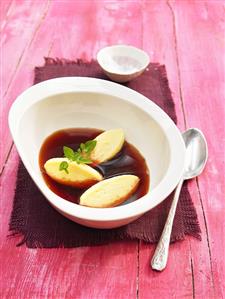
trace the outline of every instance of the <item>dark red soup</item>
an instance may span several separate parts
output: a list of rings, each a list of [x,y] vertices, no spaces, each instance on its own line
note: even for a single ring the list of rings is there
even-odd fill
[[[75,203],[79,203],[79,199],[81,195],[86,189],[78,189],[60,184],[56,182],[45,173],[44,166],[45,163],[48,159],[56,157],[63,157],[63,146],[68,146],[75,150],[78,150],[80,144],[93,139],[104,131],[88,128],[71,128],[58,131],[49,136],[44,142],[40,150],[39,159],[39,163],[45,182],[51,190],[59,196],[67,200]],[[125,174],[132,174],[138,176],[140,180],[139,186],[136,191],[125,203],[125,204],[136,200],[143,196],[148,192],[149,186],[149,172],[145,160],[136,148],[132,145],[125,141],[122,149],[114,158],[107,162],[102,163],[96,166],[90,165],[100,172],[106,179],[115,176]]]

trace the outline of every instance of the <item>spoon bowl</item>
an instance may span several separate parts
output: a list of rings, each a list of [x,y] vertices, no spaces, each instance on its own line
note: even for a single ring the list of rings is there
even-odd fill
[[[186,149],[185,170],[183,175],[183,179],[190,179],[195,177],[201,174],[205,166],[208,156],[208,152],[206,139],[201,131],[195,128],[193,128],[184,132],[182,135],[185,143]]]

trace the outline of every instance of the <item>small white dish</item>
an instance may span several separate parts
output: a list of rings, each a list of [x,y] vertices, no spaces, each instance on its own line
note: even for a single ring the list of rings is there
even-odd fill
[[[113,46],[106,47],[100,50],[97,54],[97,60],[102,69],[109,78],[114,81],[122,83],[127,82],[137,77],[142,74],[148,65],[150,61],[148,54],[144,51],[138,48],[132,46],[124,45],[115,45]]]
[[[109,81],[92,78],[78,77],[67,77],[48,80],[30,87],[17,98],[10,109],[9,118],[9,125],[12,136],[20,156],[31,177],[52,206],[63,215],[71,220],[86,226],[100,228],[111,228],[121,226],[133,221],[163,201],[177,185],[183,173],[185,156],[185,146],[181,133],[173,122],[165,112],[149,99],[131,89]],[[38,161],[40,148],[46,137],[58,130],[72,127],[91,127],[106,130],[114,128],[121,128],[125,131],[126,140],[137,147],[146,160],[147,165],[150,171],[150,188],[147,194],[134,202],[112,208],[93,208],[81,206],[68,201],[58,196],[48,188],[41,173]]]

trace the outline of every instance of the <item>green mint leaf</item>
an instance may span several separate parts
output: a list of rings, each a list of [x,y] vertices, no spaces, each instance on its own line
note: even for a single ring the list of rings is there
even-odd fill
[[[69,166],[68,162],[64,161],[62,162],[61,162],[59,166],[59,170],[62,171],[64,170],[67,174],[69,173],[68,170],[68,166]]]
[[[90,158],[89,159],[92,150],[94,149],[97,143],[97,141],[95,140],[90,140],[88,141],[80,144],[80,146],[77,151],[75,151],[69,147],[65,146],[63,148],[64,155],[68,160],[77,162],[77,164],[91,164],[92,162]],[[69,164],[65,161],[60,164],[60,170],[65,170],[68,174],[68,169],[67,169]]]
[[[79,159],[79,162],[85,164],[91,164],[92,162],[92,160],[84,157],[82,155]]]
[[[74,161],[75,161],[79,158],[81,154],[77,152],[74,152]]]
[[[74,149],[69,148],[71,147],[64,146],[63,148],[64,156],[70,160],[73,161],[75,160],[75,154],[73,150]]]
[[[82,160],[82,156],[79,154],[76,158],[76,160],[77,164],[81,164],[82,163],[81,158]]]
[[[97,141],[95,140],[89,140],[91,141],[87,141],[85,144],[84,152],[87,153],[91,153],[91,152],[95,147],[97,143]]]
[[[85,144],[83,143],[80,144],[80,149],[83,151],[85,148]]]

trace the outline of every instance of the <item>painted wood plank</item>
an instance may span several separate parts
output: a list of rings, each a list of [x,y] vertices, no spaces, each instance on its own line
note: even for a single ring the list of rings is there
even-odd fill
[[[71,262],[71,252],[67,255],[65,251],[53,250],[49,250],[47,255],[47,251],[37,250],[38,253],[24,248],[14,248],[15,240],[4,242],[3,252],[8,252],[7,249],[11,243],[11,250],[9,254],[10,260],[6,261],[14,264],[17,271],[9,270],[3,283],[10,289],[6,296],[24,297],[35,298],[46,296],[56,298],[60,295],[60,298],[72,298],[77,294],[79,294],[78,298],[98,298],[111,297],[116,293],[118,298],[136,298],[137,256],[137,243],[128,244],[120,243],[102,247],[81,249],[74,249],[74,256],[78,250],[80,252],[80,256],[74,266]],[[82,27],[88,28],[87,23],[79,25],[77,20],[81,12],[78,4],[80,3],[82,11],[85,5],[81,1],[76,3],[76,9],[77,19],[72,6],[62,6],[57,14],[59,3],[52,5],[45,19],[22,60],[16,76],[12,83],[6,103],[10,103],[18,91],[23,88],[32,83],[32,71],[34,66],[40,63],[42,56],[48,48],[50,52],[49,44],[60,43],[60,49],[65,42],[62,31],[62,36],[58,35],[58,27],[54,26],[58,21],[59,15],[65,15],[67,21],[71,26],[65,26],[65,32],[70,28],[79,27],[78,35],[74,37],[77,45],[80,39],[79,34],[83,37]],[[14,157],[12,152],[3,173],[4,185],[5,187],[3,197],[5,198],[4,205],[8,205],[8,210],[10,210],[13,193],[13,187],[9,183],[8,170],[8,165],[12,168],[11,161]],[[85,58],[91,59],[92,52],[88,52],[91,43],[94,48],[97,39],[91,35],[86,37],[90,40],[84,47]],[[27,275],[27,271],[41,275],[38,271],[41,269],[36,265],[44,265],[42,270],[43,276],[39,281]],[[61,271],[57,272],[62,263],[66,269],[68,269],[70,275],[66,275]],[[11,289],[9,283],[10,279],[19,285],[16,291]],[[71,49],[69,46],[67,52],[62,53],[68,58],[76,58],[80,56],[71,56]],[[58,287],[64,278],[67,282],[64,289]],[[48,261],[50,255],[53,261],[50,268],[46,263],[46,258]],[[29,53],[33,53],[28,64],[26,63]],[[94,279],[95,289],[90,284],[90,279]],[[7,223],[9,215],[4,214],[5,224]],[[119,8],[113,17],[116,18],[120,12]],[[85,10],[91,11],[92,6],[92,2],[89,2],[90,8]],[[58,55],[62,56],[62,54],[58,49]],[[6,134],[6,139],[10,140],[8,134]],[[107,16],[103,16],[107,21]],[[91,275],[87,275],[88,270]],[[127,280],[128,273],[130,278]],[[73,14],[69,13],[73,10]],[[69,42],[73,45],[72,41]]]
[[[61,57],[73,59],[81,58],[89,60],[96,57],[97,52],[103,47],[114,44],[130,44],[142,48],[142,6],[140,1],[101,1],[97,0],[89,1],[84,1],[78,0],[73,10],[69,5],[64,6],[65,2],[59,2],[53,13],[56,15],[60,10],[60,18],[62,26],[56,22],[55,23],[56,29],[54,35],[54,42],[51,53],[53,57]],[[73,17],[76,9],[76,23]],[[72,24],[75,22],[74,26],[68,26],[68,24]]]
[[[1,32],[3,28],[6,23],[6,20],[10,12],[10,8],[12,4],[12,0],[2,0],[0,3],[0,30]]]
[[[184,104],[188,125],[198,127],[203,130],[208,142],[209,152],[209,157],[207,166],[205,171],[198,180],[199,189],[204,218],[207,240],[209,248],[211,272],[215,298],[223,298],[225,286],[223,277],[225,273],[224,264],[224,259],[225,255],[224,248],[225,243],[224,232],[224,213],[225,207],[224,198],[225,182],[224,177],[220,175],[225,172],[224,139],[225,134],[224,79],[224,69],[225,65],[224,54],[224,28],[225,18],[223,13],[224,3],[219,1],[208,1],[200,3],[183,1],[182,6],[179,1],[173,6],[174,8],[177,24],[182,24],[182,26],[177,26],[178,45],[181,75]],[[210,296],[204,293],[200,286],[196,285],[196,297]],[[199,265],[199,254],[193,256],[193,263]],[[196,278],[200,278],[202,275],[198,268],[194,269]]]
[[[167,276],[153,274],[155,283],[148,298],[154,298],[163,286],[163,291],[161,289],[161,294],[162,298],[169,298],[175,296],[178,298],[192,294],[193,296],[199,296],[199,298],[206,296],[206,298],[214,298],[214,291],[213,286],[214,280],[211,269],[210,252],[208,249],[208,242],[204,217],[204,212],[202,209],[201,199],[198,194],[198,189],[195,182],[193,182],[190,187],[199,217],[200,224],[203,229],[202,235],[203,239],[201,243],[195,240],[190,240],[188,244],[183,244],[182,250],[186,253],[182,255],[179,250],[178,244],[173,245],[168,266],[172,269],[179,267],[183,268],[186,267],[187,273],[191,273],[191,275],[181,275],[182,273],[177,274],[179,284],[175,285],[176,289],[170,288],[171,284],[163,285],[163,281],[167,278],[173,277],[173,274],[166,269]],[[177,104],[176,92],[174,95],[174,87],[177,87],[173,83],[173,72],[175,68],[173,65],[174,57],[171,64],[170,58],[169,49],[173,43],[171,38],[171,42],[165,45],[165,38],[159,29],[163,30],[169,22],[164,15],[162,17],[162,10],[165,14],[166,7],[161,7],[157,4],[157,8],[148,7],[151,11],[151,20],[154,20],[154,12],[159,10],[160,14],[155,16],[156,24],[152,24],[151,28],[156,28],[158,39],[152,39],[160,45],[156,50],[152,49],[152,53],[156,53],[156,60],[162,61],[166,58],[166,64],[169,77],[169,81],[171,86],[176,104]],[[140,271],[146,271],[146,275],[141,276],[141,272],[140,273],[140,281],[141,281],[139,293],[141,298],[145,298],[148,289],[148,285],[151,284],[152,278],[148,267],[142,268],[142,258],[144,263],[151,255],[147,249],[147,256],[142,250],[140,254]],[[181,17],[178,24],[179,29],[182,36],[186,36],[182,26],[182,17]],[[178,96],[182,98],[183,96],[182,91],[182,82],[178,82]],[[185,7],[181,6],[183,2],[179,2],[181,11],[186,13]],[[193,288],[192,292],[187,292],[188,288],[186,287]],[[160,43],[160,36],[163,36],[163,43]],[[186,257],[186,264],[184,258],[188,253],[188,260]],[[177,43],[178,42],[174,37],[174,41]],[[189,111],[193,111],[191,107]],[[174,19],[175,24],[176,26],[176,20]],[[190,284],[190,279],[193,282]],[[148,23],[150,25],[150,19]],[[167,50],[165,54],[165,49]]]
[[[154,246],[140,244],[139,261],[139,298],[143,299],[147,298],[152,299],[158,298],[158,295],[161,299],[176,298],[192,298],[193,290],[193,286],[191,262],[192,253],[188,242],[184,241],[171,246],[169,259],[167,268],[164,272],[158,273],[151,270],[150,265],[150,261],[154,251]],[[180,83],[178,74],[177,57],[175,42],[173,19],[170,9],[165,1],[144,1],[143,6],[143,46],[150,54],[153,61],[162,63],[166,65],[167,73],[171,90],[175,104],[178,121],[178,127],[183,131],[185,127],[185,124],[182,109],[182,104],[180,92]]]
[[[18,77],[18,70],[22,60],[24,61],[24,57],[31,42],[37,32],[44,15],[45,15],[47,7],[45,1],[24,1],[23,3],[14,1],[10,7],[10,12],[5,24],[1,33],[1,44],[0,44],[2,55],[2,61],[0,77],[1,86],[0,113],[0,140],[2,141],[0,144],[0,174],[11,146],[11,139],[8,128],[7,121],[9,107],[19,93],[23,90],[23,86],[28,87],[23,80],[20,79],[23,77]],[[12,81],[17,73],[17,78],[20,78],[19,82],[11,86]],[[26,55],[27,59],[26,64],[29,65],[28,61],[32,58]]]
[[[13,76],[17,69],[19,63],[24,53],[36,31],[46,11],[47,6],[47,2],[43,1],[18,1],[17,3],[15,0],[10,8],[10,13],[8,17],[1,33],[1,43],[0,45],[2,49],[3,61],[2,68],[3,72],[1,75],[4,79],[3,83],[2,88],[3,95],[5,95],[9,86]]]
[[[178,117],[177,118],[177,125],[182,132],[185,128],[185,124],[182,108],[182,104],[180,92],[180,86],[177,63],[177,55],[175,47],[175,40],[173,24],[173,19],[170,13],[169,8],[166,1],[152,1],[145,0],[143,3],[143,48],[149,53],[151,61],[160,63],[166,66],[167,75],[169,80],[169,84],[175,104],[176,113]]]
[[[220,267],[219,281],[215,287],[214,271],[211,266],[211,262],[212,256],[208,246],[211,246],[211,241],[208,239],[206,229],[204,215],[204,210],[202,210],[202,201],[205,197],[200,198],[198,192],[198,188],[195,182],[192,182],[190,186],[191,193],[196,206],[201,226],[203,230],[202,236],[203,240],[200,242],[190,239],[189,242],[190,249],[189,250],[186,242],[182,247],[183,252],[183,257],[178,255],[181,253],[178,248],[179,244],[172,245],[171,249],[168,267],[163,274],[154,273],[152,277],[148,267],[142,268],[142,260],[145,261],[149,255],[149,251],[147,249],[147,257],[142,250],[140,254],[140,270],[146,271],[146,275],[142,278],[146,281],[140,280],[144,282],[140,287],[139,293],[141,298],[146,298],[145,295],[148,289],[147,285],[152,284],[151,294],[148,298],[155,298],[160,291],[161,298],[168,298],[172,297],[179,298],[187,298],[191,297],[200,298],[221,298],[221,289],[218,293],[218,288],[222,289],[221,277],[223,277],[222,262],[216,265]],[[190,40],[194,34],[194,29],[196,25],[196,20],[193,21],[192,16],[193,12],[202,10],[201,5],[196,5],[197,7],[188,10],[189,4],[183,1],[173,7],[176,18],[180,12],[180,20],[174,19],[175,24],[179,31],[181,36],[185,39],[188,34]],[[183,95],[186,82],[182,76],[180,84],[181,96],[190,104],[189,108],[192,115],[193,111],[193,103],[189,101],[190,96],[194,99],[201,97],[200,93],[196,96],[191,95],[187,98]],[[180,275],[181,273],[174,275],[169,270],[176,271],[178,267],[184,268],[184,258],[188,253],[188,257],[190,266],[186,268],[189,275]],[[184,15],[192,25],[193,31],[189,34],[189,26],[183,26],[184,19]],[[205,102],[204,107],[204,111],[196,107],[196,118],[200,114],[202,119],[207,103]],[[182,44],[183,45],[182,49],[178,49],[180,56],[184,54],[187,43],[186,39]],[[203,48],[200,48],[200,52],[197,57],[200,57],[201,53],[207,54],[207,46],[203,44]],[[190,284],[186,285],[188,276],[192,281],[192,292],[187,292],[188,288],[190,289]],[[170,279],[171,277],[176,278],[177,284],[173,283],[174,279],[169,284],[165,284],[164,281]],[[193,65],[187,58],[188,56],[187,54],[181,57],[185,60],[188,65]],[[200,71],[192,82],[193,83],[198,81],[198,76],[202,78],[202,74]],[[207,169],[204,174],[199,178],[199,182],[202,182],[207,174]],[[185,75],[192,79],[193,73],[196,71],[194,70]],[[198,37],[200,43],[205,41],[201,37],[201,32]],[[218,254],[221,255],[219,251],[215,253],[215,259],[217,259]],[[190,115],[186,116],[189,125]],[[214,53],[220,57],[223,52],[218,53]],[[191,91],[191,85],[189,85],[187,90]],[[218,104],[223,102],[221,96]],[[166,64],[168,70],[170,68],[170,64]],[[196,53],[195,48],[190,53]],[[179,44],[179,38],[176,42],[178,47]],[[193,58],[196,56],[192,54],[189,57]],[[205,119],[202,123],[205,128]],[[172,81],[169,74],[169,81],[172,82]],[[154,276],[154,284],[151,283]],[[215,29],[211,28],[213,34]],[[181,71],[182,74],[182,65],[180,65]],[[212,208],[209,214],[213,213]],[[213,13],[218,13],[218,9]],[[201,127],[198,122],[198,127]],[[147,274],[150,274],[148,279]]]

